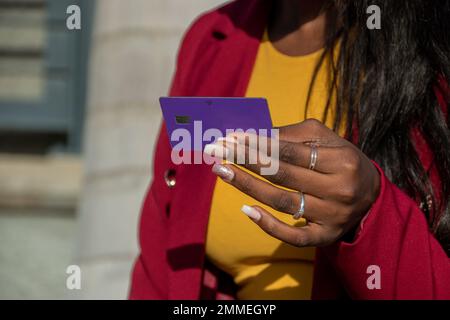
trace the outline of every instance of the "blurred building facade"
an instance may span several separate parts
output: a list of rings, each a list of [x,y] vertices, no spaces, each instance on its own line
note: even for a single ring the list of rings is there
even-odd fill
[[[0,298],[48,298],[121,299],[127,296],[130,270],[137,252],[137,224],[143,197],[151,179],[153,145],[160,123],[158,97],[166,94],[172,76],[177,48],[184,30],[198,14],[222,2],[215,0],[0,0]],[[82,273],[81,290],[66,290],[66,267],[72,264],[80,265]],[[75,3],[81,7],[81,30],[66,29],[67,7]]]
[[[92,11],[90,0],[59,0],[55,1],[37,0],[0,0],[0,299],[17,298],[29,299],[36,298],[62,298],[65,293],[66,268],[72,257],[75,243],[76,210],[80,192],[82,172],[81,145],[86,87],[86,68],[89,32],[89,15]],[[76,4],[85,8],[87,27],[80,31],[69,31],[66,26],[66,9],[69,4]]]

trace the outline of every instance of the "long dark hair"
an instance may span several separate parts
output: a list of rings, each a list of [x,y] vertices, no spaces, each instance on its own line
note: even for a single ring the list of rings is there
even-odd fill
[[[389,179],[417,201],[428,219],[430,227],[446,252],[450,257],[450,142],[449,117],[445,115],[436,95],[437,88],[448,93],[450,74],[450,0],[338,0],[329,2],[327,10],[332,10],[334,19],[329,21],[326,49],[313,77],[312,87],[321,64],[329,57],[331,69],[330,93],[324,118],[326,119],[332,100],[336,102],[334,129],[346,127],[347,137],[357,137],[354,141],[362,151],[381,166]],[[433,188],[429,176],[420,160],[411,135],[413,130],[418,130],[426,140],[433,153],[433,160],[440,176],[441,186]],[[378,5],[381,10],[381,29],[370,30],[366,24],[369,15],[365,12],[370,5]],[[444,100],[448,110],[449,100],[448,95]],[[338,48],[337,56],[334,48]]]

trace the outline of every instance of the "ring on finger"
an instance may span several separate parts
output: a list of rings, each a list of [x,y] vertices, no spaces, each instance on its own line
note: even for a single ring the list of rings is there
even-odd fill
[[[302,218],[305,212],[305,196],[303,192],[299,192],[300,200],[300,205],[298,211],[294,214],[293,218],[296,220]]]
[[[311,148],[310,159],[309,169],[314,171],[315,168],[317,163],[318,155],[318,149],[316,144],[311,144]]]

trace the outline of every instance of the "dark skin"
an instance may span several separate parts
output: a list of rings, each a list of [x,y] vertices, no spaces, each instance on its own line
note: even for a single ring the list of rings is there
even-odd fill
[[[380,180],[378,171],[368,157],[355,146],[316,120],[306,120],[304,122],[279,128],[279,158],[273,160],[279,163],[278,173],[263,177],[276,185],[274,185],[249,174],[236,165],[230,164],[221,165],[229,174],[214,170],[223,180],[257,200],[281,212],[292,215],[296,213],[300,205],[299,190],[305,194],[305,212],[306,226],[296,227],[283,223],[261,207],[255,206],[250,208],[250,218],[266,232],[277,239],[298,247],[328,245],[352,234],[371,207],[379,194]],[[278,1],[271,21],[269,35],[277,49],[288,55],[297,55],[308,54],[323,47],[327,13],[323,12],[321,1],[312,1],[285,0]],[[222,143],[223,147],[247,154],[252,151],[247,139],[241,135],[232,135],[228,141]],[[314,171],[309,169],[312,141],[318,145],[318,160]],[[261,164],[245,163],[241,166],[260,175]],[[276,186],[288,187],[291,191],[283,189]]]
[[[298,56],[310,54],[322,48],[325,43],[325,32],[327,21],[331,16],[324,9],[324,0],[282,0],[274,2],[274,6],[268,27],[269,39],[278,50],[283,53],[290,56]]]

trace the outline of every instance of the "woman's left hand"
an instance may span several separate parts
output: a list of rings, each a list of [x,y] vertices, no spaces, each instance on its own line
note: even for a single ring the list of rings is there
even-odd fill
[[[214,164],[213,171],[225,181],[257,200],[281,212],[293,215],[299,212],[302,191],[304,198],[304,210],[303,217],[308,222],[302,227],[289,226],[259,206],[244,206],[243,211],[268,234],[294,246],[326,246],[337,241],[350,231],[357,227],[378,196],[380,180],[378,171],[372,162],[355,146],[316,120],[307,120],[298,124],[279,128],[279,159],[270,159],[278,162],[279,168],[275,174],[262,176],[272,183],[264,181],[231,164]],[[229,138],[223,145],[228,149],[245,152],[247,160],[249,152],[254,151],[249,144],[249,139],[237,139],[234,145],[232,145]],[[253,164],[245,161],[242,166],[259,175],[263,165],[257,161]],[[317,145],[317,159],[314,170],[310,170],[312,151],[311,143]],[[281,186],[290,190],[280,188],[274,185]]]

